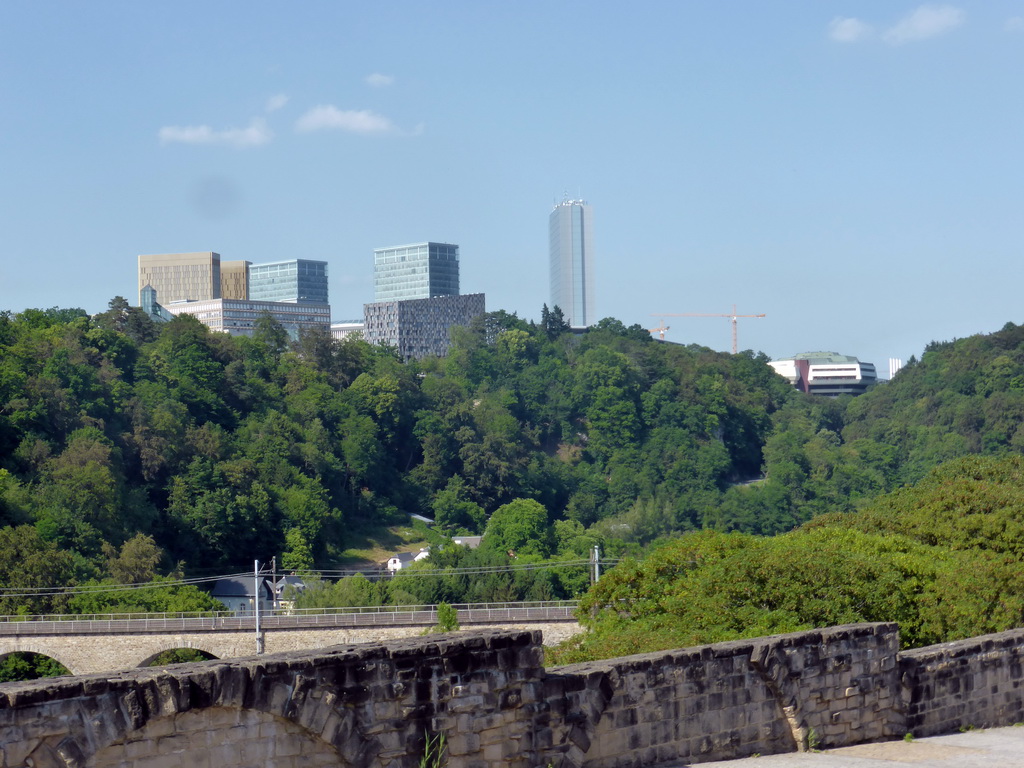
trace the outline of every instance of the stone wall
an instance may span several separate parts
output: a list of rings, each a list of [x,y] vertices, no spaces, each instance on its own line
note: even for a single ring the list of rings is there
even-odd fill
[[[1008,725],[1024,721],[1024,630],[1018,629],[904,652],[899,655],[907,730],[918,737],[952,732],[965,728]]]
[[[847,745],[903,734],[897,666],[898,632],[895,624],[865,624],[621,658],[550,670],[546,691],[551,736],[550,753],[561,758],[555,765],[594,768],[631,768],[665,763],[698,762],[804,749],[809,742],[822,747]]]
[[[338,765],[338,752],[321,739],[316,738],[299,725],[260,711],[230,708],[209,708],[151,720],[141,728],[113,744],[100,748],[90,761],[92,765],[113,768],[134,768],[141,765],[150,768],[180,768],[185,765],[195,768],[218,768],[240,764],[252,766],[273,766],[277,768],[326,768]]]
[[[486,632],[473,635],[456,634],[370,645],[136,670],[112,676],[91,675],[0,685],[0,767],[54,768],[73,766],[160,768],[190,764],[215,768],[273,765],[409,768],[418,764],[427,734],[445,733],[452,764],[475,768],[524,767],[534,765],[533,722],[544,676],[539,632]],[[241,748],[224,750],[219,747],[224,742]]]
[[[623,658],[544,670],[539,632],[504,631],[468,632],[305,652],[0,685],[0,768],[34,767],[161,768],[193,763],[195,768],[334,766],[341,768],[405,768],[417,765],[428,733],[446,735],[450,768],[625,768],[687,764],[803,749],[809,746],[832,747],[903,736],[940,733],[966,726],[1003,725],[1024,720],[1023,629],[899,654],[897,626],[884,623],[853,625]]]

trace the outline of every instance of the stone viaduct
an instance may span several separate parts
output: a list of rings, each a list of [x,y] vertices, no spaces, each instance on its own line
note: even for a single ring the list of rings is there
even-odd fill
[[[419,763],[428,736],[444,734],[451,768],[634,768],[691,763],[895,738],[911,732],[921,737],[969,726],[1004,725],[1024,720],[1023,629],[902,653],[898,651],[898,627],[893,624],[861,624],[544,669],[539,632],[517,631],[470,632],[309,651],[0,685],[0,767],[67,768],[161,768],[184,765],[206,768],[337,766],[341,768],[411,768]]]
[[[12,652],[30,652],[52,657],[74,674],[89,674],[147,666],[163,651],[182,648],[198,650],[218,659],[242,657],[258,653],[254,617],[219,616],[204,618],[147,618],[52,621],[0,621],[0,658]],[[260,639],[265,652],[271,653],[322,648],[339,644],[379,642],[421,635],[437,623],[436,607],[426,607],[421,610],[385,610],[363,613],[321,613],[269,616],[262,619]],[[461,605],[458,614],[461,626],[468,630],[494,628],[542,631],[546,644],[553,645],[582,630],[574,616],[575,603],[522,607],[512,603],[496,609]]]

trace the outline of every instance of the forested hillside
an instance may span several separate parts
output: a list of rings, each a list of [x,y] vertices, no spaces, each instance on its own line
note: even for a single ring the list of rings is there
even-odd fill
[[[156,577],[234,572],[275,556],[284,569],[327,570],[343,559],[355,533],[407,521],[410,512],[436,519],[435,534],[484,533],[484,547],[474,552],[436,547],[430,564],[447,569],[443,578],[394,580],[386,589],[357,583],[322,589],[314,601],[422,602],[576,596],[586,588],[585,576],[569,569],[466,580],[458,568],[582,558],[596,543],[606,555],[641,554],[653,543],[703,529],[757,535],[783,534],[824,513],[850,512],[893,490],[922,478],[941,461],[970,454],[1016,453],[1024,443],[1018,428],[1024,408],[1024,330],[1011,324],[998,333],[931,346],[897,376],[857,399],[821,400],[796,392],[755,353],[730,354],[654,341],[644,329],[607,318],[581,336],[570,333],[558,311],[544,311],[537,325],[503,312],[489,313],[471,328],[457,329],[447,358],[405,363],[389,349],[314,333],[293,341],[268,317],[253,339],[215,334],[188,316],[157,326],[120,298],[93,319],[78,309],[0,313],[0,585],[0,613],[112,609],[126,604],[88,596],[22,594],[10,588],[148,581]],[[199,591],[167,588],[130,605],[136,609],[207,605]],[[708,534],[672,545],[685,549],[716,538]],[[858,538],[876,532],[849,530],[841,535]],[[766,539],[736,538],[758,548]]]
[[[0,576],[6,585],[41,586],[124,576],[126,558],[149,562],[134,577],[183,568],[186,574],[238,570],[276,555],[284,568],[325,568],[336,560],[353,528],[405,520],[411,511],[435,518],[443,531],[481,532],[496,509],[530,500],[540,512],[539,535],[517,542],[522,554],[540,558],[587,548],[594,538],[615,548],[702,526],[733,482],[758,476],[773,413],[795,393],[758,357],[655,343],[644,330],[607,319],[583,337],[571,335],[555,311],[536,326],[501,312],[489,314],[474,328],[459,330],[449,357],[404,364],[390,350],[309,333],[293,344],[269,317],[253,339],[214,334],[189,316],[157,327],[120,299],[107,312],[92,319],[75,310],[35,310],[0,316]],[[61,597],[5,598],[0,611],[68,609]],[[487,539],[505,542],[518,519],[492,525]]]
[[[958,458],[934,470],[915,486],[883,496],[859,512],[821,516],[793,532],[769,538],[709,531],[688,535],[654,549],[643,560],[625,560],[589,591],[581,604],[580,619],[592,629],[588,635],[555,651],[554,658],[562,663],[864,621],[897,621],[904,647],[916,647],[1024,626],[1024,458],[1019,456]]]
[[[817,516],[793,532],[772,537],[710,531],[683,537],[619,565],[585,596],[580,614],[593,631],[584,639],[557,650],[555,660],[574,661],[859,621],[899,621],[904,646],[915,647],[1024,625],[1024,427],[1024,328],[1009,323],[998,333],[931,345],[893,380],[856,399],[828,402],[792,401],[774,415],[775,428],[765,448],[766,482],[743,493],[763,497],[772,486],[783,486],[805,515],[809,509]]]

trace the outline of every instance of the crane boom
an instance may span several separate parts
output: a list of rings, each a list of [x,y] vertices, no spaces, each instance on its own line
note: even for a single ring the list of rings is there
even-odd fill
[[[730,319],[732,328],[732,351],[735,355],[738,351],[738,318],[761,318],[766,317],[766,313],[754,314],[737,314],[736,307],[734,303],[732,313],[652,313],[652,316],[657,317],[661,320],[661,326],[664,326],[663,318],[668,317],[724,317]],[[660,337],[664,338],[664,332],[662,329]],[[658,329],[652,329],[652,331],[661,330],[660,326]]]

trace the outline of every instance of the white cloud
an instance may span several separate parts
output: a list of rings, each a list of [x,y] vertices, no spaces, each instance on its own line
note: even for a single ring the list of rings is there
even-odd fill
[[[922,5],[885,32],[883,38],[889,43],[895,45],[927,39],[944,33],[960,25],[965,21],[966,15],[963,11],[948,5],[940,6]]]
[[[1019,32],[1024,31],[1024,17],[1018,17],[1010,17],[1004,24],[1004,30],[1012,32]]]
[[[368,110],[341,110],[331,105],[320,105],[308,111],[297,120],[295,127],[298,132],[311,132],[319,130],[340,130],[362,134],[377,134],[394,132],[395,128],[390,119]]]
[[[369,75],[365,78],[365,82],[372,87],[386,87],[392,85],[396,79],[392,76],[379,73],[374,73]]]
[[[289,97],[285,94],[281,93],[273,96],[268,100],[265,106],[265,111],[268,113],[276,111],[284,107],[288,103]]]
[[[871,35],[873,31],[871,26],[855,18],[848,18],[836,17],[829,23],[829,34],[832,40],[846,43],[859,41]]]
[[[262,118],[254,118],[246,128],[240,129],[233,128],[217,131],[206,125],[194,126],[166,126],[161,128],[158,133],[161,144],[177,143],[192,144],[222,144],[240,148],[259,146],[268,143],[273,137],[273,133]]]

